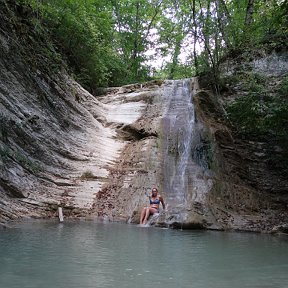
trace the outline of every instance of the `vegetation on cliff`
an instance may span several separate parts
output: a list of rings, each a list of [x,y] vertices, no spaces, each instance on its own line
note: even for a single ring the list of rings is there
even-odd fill
[[[35,12],[31,20],[34,24],[33,30],[47,29],[62,53],[68,60],[80,83],[91,90],[98,86],[117,85],[146,80],[152,77],[162,77],[171,79],[188,77],[212,69],[214,80],[218,80],[218,66],[225,55],[234,56],[252,47],[258,47],[265,43],[274,49],[287,45],[287,2],[279,0],[269,0],[265,1],[251,0],[239,1],[207,0],[203,1],[189,0],[174,1],[160,0],[123,0],[119,1],[109,0],[42,0],[16,0],[20,4],[30,6]]]
[[[269,77],[253,73],[244,73],[246,74],[239,73],[225,79],[226,81],[230,82],[232,77],[233,84],[233,90],[228,92],[234,94],[235,99],[231,101],[226,102],[227,119],[232,127],[232,129],[238,138],[259,142],[266,143],[266,147],[263,151],[263,155],[266,154],[268,159],[266,160],[271,170],[278,170],[278,174],[288,175],[288,171],[287,167],[288,161],[288,150],[287,146],[288,138],[288,133],[287,129],[288,123],[288,82],[287,76]],[[238,91],[234,88],[238,86]]]

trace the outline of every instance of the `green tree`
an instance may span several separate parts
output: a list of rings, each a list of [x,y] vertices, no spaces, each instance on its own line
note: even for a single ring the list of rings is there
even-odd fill
[[[145,61],[148,59],[145,53],[153,44],[153,31],[155,28],[161,13],[162,0],[129,0],[121,1],[111,0],[115,24],[116,33],[114,33],[116,41],[116,46],[122,61],[126,66],[126,81],[130,82],[148,79],[148,69],[145,65]]]
[[[148,52],[152,47],[161,53],[161,57],[170,58],[159,74],[172,79],[176,78],[180,75],[190,76],[190,71],[197,74],[212,71],[214,82],[218,81],[218,65],[224,55],[239,53],[248,47],[254,47],[266,41],[277,46],[281,38],[281,45],[287,45],[287,2],[278,0],[245,0],[241,1],[231,0],[130,0],[17,0],[22,3],[30,4],[44,22],[61,51],[65,55],[77,78],[85,87],[91,90],[98,86],[117,85],[146,80],[150,77],[147,63],[149,59]]]

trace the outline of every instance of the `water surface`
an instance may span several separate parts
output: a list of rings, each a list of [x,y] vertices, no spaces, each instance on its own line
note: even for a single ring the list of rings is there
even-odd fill
[[[288,288],[288,239],[284,237],[278,237],[267,235],[244,233],[230,233],[206,231],[185,231],[154,228],[141,228],[137,226],[115,223],[78,222],[59,224],[55,222],[27,222],[12,229],[0,230],[0,288],[40,288],[53,287],[57,288],[128,287],[160,287],[179,288],[183,287],[202,288],[236,288],[241,287],[266,288]]]

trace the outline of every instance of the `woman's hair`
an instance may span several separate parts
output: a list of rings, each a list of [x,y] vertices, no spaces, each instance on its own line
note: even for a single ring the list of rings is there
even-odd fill
[[[156,188],[152,188],[152,193],[154,191],[158,192],[158,189]]]

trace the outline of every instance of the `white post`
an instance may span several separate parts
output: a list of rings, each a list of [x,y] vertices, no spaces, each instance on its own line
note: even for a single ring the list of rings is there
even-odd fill
[[[59,221],[61,222],[65,221],[64,220],[63,214],[62,207],[58,207],[58,213]]]

